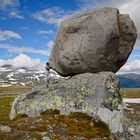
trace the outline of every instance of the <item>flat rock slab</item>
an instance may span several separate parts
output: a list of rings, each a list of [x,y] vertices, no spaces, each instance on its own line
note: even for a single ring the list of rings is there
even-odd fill
[[[116,72],[124,65],[133,49],[134,44],[137,36],[137,32],[135,26],[133,22],[128,15],[124,15],[120,14],[118,9],[114,8],[103,8],[88,12],[83,12],[79,14],[73,16],[63,21],[61,24],[54,42],[53,49],[49,61],[50,67],[58,72],[61,76],[69,76],[81,73],[91,72],[94,73],[102,71],[109,71]]]
[[[118,132],[122,133],[124,131],[123,126],[122,120],[124,119],[123,113],[120,107],[121,107],[122,100],[119,93],[119,81],[114,73],[110,72],[100,72],[95,74],[91,73],[80,74],[72,77],[68,79],[55,80],[50,81],[50,83],[48,87],[44,86],[37,88],[36,88],[30,93],[18,96],[13,103],[11,111],[10,118],[13,119],[21,115],[35,116],[40,115],[43,111],[50,110],[48,109],[57,110],[56,109],[60,111],[60,114],[68,114],[72,112],[80,112],[88,114],[90,116],[98,118],[108,124],[109,128],[113,134]]]

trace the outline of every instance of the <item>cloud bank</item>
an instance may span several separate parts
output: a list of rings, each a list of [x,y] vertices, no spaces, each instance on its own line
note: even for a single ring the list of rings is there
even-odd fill
[[[19,0],[0,0],[0,10],[6,10],[8,8],[14,8],[18,6],[19,6]]]
[[[126,64],[119,70],[118,74],[134,73],[139,74],[140,74],[140,60],[136,60],[132,62],[130,62]]]
[[[14,66],[15,67],[26,67],[31,68],[36,66],[40,64],[40,59],[36,58],[38,59],[33,59],[26,55],[21,53],[22,54],[20,54],[16,57],[12,59],[4,60],[6,59],[0,59],[0,66],[7,64],[10,64]]]
[[[10,52],[19,53],[32,53],[44,55],[49,56],[50,52],[46,50],[36,49],[28,47],[15,47],[8,44],[0,44],[0,48],[5,49],[6,49]]]
[[[59,25],[61,21],[73,14],[76,12],[74,11],[64,11],[62,8],[58,7],[54,7],[50,8],[47,8],[43,10],[39,11],[34,14],[33,15],[34,18],[41,22],[46,24],[50,24]]]

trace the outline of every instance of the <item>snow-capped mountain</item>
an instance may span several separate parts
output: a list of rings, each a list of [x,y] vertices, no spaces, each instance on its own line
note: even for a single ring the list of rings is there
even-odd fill
[[[45,67],[44,65],[40,65],[35,67],[31,69],[30,69],[26,67],[21,67],[17,68],[12,65],[8,64],[5,65],[1,66],[0,67],[0,86],[10,86],[14,85],[31,86],[42,84],[44,84],[46,80],[45,71]],[[130,88],[140,87],[140,75],[136,74],[125,74],[121,75],[118,75],[119,80],[120,78],[120,83],[121,87]],[[57,74],[55,71],[51,70],[50,73],[50,77],[56,78],[64,78]],[[69,77],[64,77],[67,78]]]
[[[43,71],[43,68],[42,70],[38,69],[38,67],[30,69],[26,67],[22,67],[16,68],[12,65],[2,65],[4,66],[0,66],[0,86],[4,86],[17,85],[24,85],[22,86],[31,85],[35,85],[39,84],[44,83],[46,78],[45,77],[45,67]]]

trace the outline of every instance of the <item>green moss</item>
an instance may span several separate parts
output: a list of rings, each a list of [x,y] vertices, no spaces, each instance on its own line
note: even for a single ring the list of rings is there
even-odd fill
[[[0,98],[0,122],[6,123],[10,121],[9,116],[9,115],[11,108],[11,103],[14,101],[14,97],[2,97],[4,98]]]

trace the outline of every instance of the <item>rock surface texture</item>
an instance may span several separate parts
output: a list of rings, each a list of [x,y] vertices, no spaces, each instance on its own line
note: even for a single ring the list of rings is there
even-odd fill
[[[58,31],[56,38],[51,55],[49,61],[50,67],[58,72],[61,76],[69,76],[81,73],[89,72],[93,73],[103,71],[108,71],[117,72],[120,68],[120,67],[124,65],[133,49],[134,44],[137,36],[137,32],[135,26],[133,22],[128,15],[119,14],[119,10],[115,8],[103,8],[90,12],[86,12],[79,14],[73,16],[67,19],[62,22]]]
[[[33,92],[27,94],[21,95],[14,101],[11,112],[10,117],[12,119],[16,118],[17,116],[24,115],[33,116],[40,115],[41,112],[51,109],[55,110],[56,109],[60,111],[60,114],[68,114],[72,112],[80,112],[88,114],[88,115],[99,119],[108,124],[109,128],[110,129],[112,133],[123,133],[124,130],[123,121],[124,118],[122,110],[120,109],[122,101],[119,92],[119,81],[116,77],[114,73],[110,72],[100,72],[95,74],[89,73],[81,74],[74,76],[71,78],[66,80],[64,79],[50,83],[48,86],[48,88],[44,87],[39,87],[41,88],[36,89],[35,88]]]

